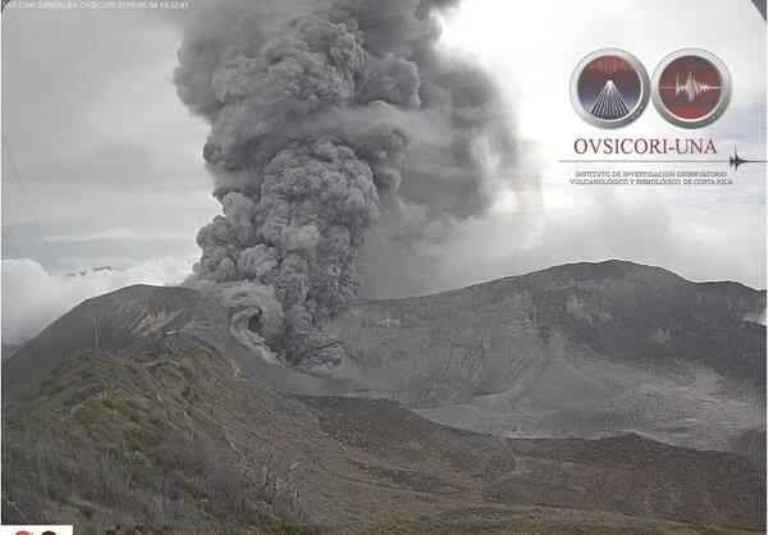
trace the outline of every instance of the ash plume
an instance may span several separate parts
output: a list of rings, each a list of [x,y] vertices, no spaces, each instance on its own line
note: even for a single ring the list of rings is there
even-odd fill
[[[263,338],[287,363],[315,370],[337,366],[344,352],[322,333],[321,324],[358,293],[358,261],[364,240],[378,220],[386,231],[377,235],[388,258],[381,258],[381,267],[417,241],[421,234],[484,211],[490,191],[479,146],[490,147],[507,159],[515,154],[496,91],[484,73],[466,63],[440,56],[435,50],[440,28],[432,12],[449,7],[453,2],[408,0],[341,0],[337,1],[224,1],[199,9],[186,28],[175,77],[178,93],[189,109],[209,120],[212,129],[203,151],[223,213],[199,231],[197,241],[203,252],[193,277],[200,284],[223,288],[253,288],[256,295],[269,293],[269,308],[281,307],[282,333]],[[378,259],[368,259],[366,268],[375,273]],[[235,323],[245,324],[242,313]]]

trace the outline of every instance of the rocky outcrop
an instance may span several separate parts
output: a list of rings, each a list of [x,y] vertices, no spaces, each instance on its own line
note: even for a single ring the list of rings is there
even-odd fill
[[[620,432],[640,432],[674,444],[709,449],[729,449],[729,441],[745,429],[764,425],[765,326],[753,321],[765,308],[765,293],[734,283],[693,283],[660,268],[615,261],[573,264],[430,296],[387,301],[362,302],[349,307],[326,329],[342,342],[351,361],[340,371],[362,384],[356,395],[382,396],[401,401],[444,424],[515,436],[600,436]]]

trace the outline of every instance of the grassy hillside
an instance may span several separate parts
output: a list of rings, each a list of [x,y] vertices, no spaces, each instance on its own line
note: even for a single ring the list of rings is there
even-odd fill
[[[144,526],[144,533],[337,533],[341,534],[494,533],[739,533],[739,528],[758,528],[762,520],[762,481],[736,457],[711,458],[696,452],[628,439],[613,444],[590,441],[511,441],[438,426],[390,402],[334,398],[287,398],[267,388],[242,380],[232,362],[216,352],[200,349],[192,351],[136,354],[130,357],[84,352],[66,359],[29,399],[4,407],[3,514],[8,522],[73,522],[87,535],[118,526]],[[600,497],[599,489],[608,481],[629,477],[628,486],[611,488],[627,505]],[[682,487],[692,497],[677,508],[671,493]],[[692,513],[699,526],[676,523]],[[647,502],[646,492],[655,492],[659,501]],[[715,522],[732,528],[703,527]],[[652,486],[637,475],[647,473]],[[671,464],[679,464],[679,470],[668,473]]]

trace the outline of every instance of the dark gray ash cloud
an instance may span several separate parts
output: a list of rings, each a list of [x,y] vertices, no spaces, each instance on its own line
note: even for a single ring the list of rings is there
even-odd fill
[[[231,286],[245,282],[272,289],[283,310],[286,326],[281,345],[290,364],[332,366],[341,360],[340,348],[328,343],[318,326],[358,292],[358,261],[363,243],[373,225],[386,225],[387,231],[377,235],[380,251],[392,254],[380,262],[384,266],[427,231],[484,211],[489,199],[482,147],[512,159],[514,150],[496,90],[485,73],[464,62],[439,56],[434,49],[440,31],[431,11],[449,6],[449,2],[342,0],[335,2],[218,2],[199,10],[186,29],[175,77],[179,96],[190,109],[210,121],[211,131],[203,151],[223,213],[200,231],[197,240],[203,254],[196,267],[196,280]]]

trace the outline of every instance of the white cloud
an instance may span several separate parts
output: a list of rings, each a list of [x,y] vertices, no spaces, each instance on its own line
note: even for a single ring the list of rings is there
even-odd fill
[[[749,1],[719,0],[629,0],[564,2],[560,0],[539,0],[522,3],[505,0],[464,1],[445,21],[441,45],[448,53],[466,55],[485,65],[505,94],[526,161],[515,172],[540,177],[541,192],[517,192],[518,202],[508,194],[499,200],[491,213],[464,226],[455,240],[445,246],[439,275],[433,283],[444,288],[542,268],[567,261],[598,260],[614,257],[660,265],[696,280],[733,279],[757,287],[765,287],[765,167],[748,165],[730,175],[735,185],[720,187],[609,187],[569,185],[574,169],[557,161],[574,157],[572,145],[576,137],[712,137],[725,159],[736,144],[743,157],[760,158],[765,153],[766,25]],[[651,104],[635,123],[616,131],[603,131],[582,121],[571,107],[569,85],[572,71],[583,56],[602,47],[620,47],[636,55],[651,74],[663,57],[679,48],[702,47],[724,60],[733,77],[733,95],[729,108],[719,121],[701,130],[686,131],[664,122]]]
[[[48,272],[36,261],[29,259],[8,259],[2,261],[2,338],[4,344],[18,344],[31,338],[53,321],[83,300],[126,286],[139,283],[161,285],[181,283],[191,271],[192,259],[165,258],[136,265],[127,269],[113,271],[105,270],[71,274],[53,274]]]
[[[189,234],[166,232],[154,232],[140,231],[136,229],[121,227],[107,229],[95,233],[72,234],[58,234],[46,236],[43,241],[50,242],[61,242],[65,243],[74,242],[83,242],[105,240],[132,240],[145,241],[158,239],[173,240],[171,239],[183,240],[189,238]]]

